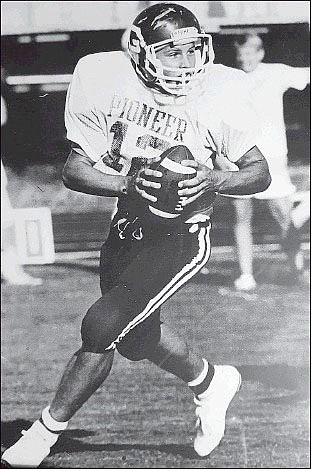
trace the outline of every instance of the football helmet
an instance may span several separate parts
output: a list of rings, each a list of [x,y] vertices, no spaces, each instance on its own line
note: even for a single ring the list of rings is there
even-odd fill
[[[197,19],[192,12],[180,5],[172,3],[155,4],[141,12],[136,18],[131,26],[128,43],[128,49],[132,64],[138,76],[147,87],[155,89],[159,92],[167,94],[180,96],[187,95],[199,84],[202,76],[206,69],[214,61],[214,54],[211,36],[202,30]],[[157,51],[166,46],[183,45],[181,44],[194,43],[195,49],[195,66],[176,68],[164,66],[156,56]]]

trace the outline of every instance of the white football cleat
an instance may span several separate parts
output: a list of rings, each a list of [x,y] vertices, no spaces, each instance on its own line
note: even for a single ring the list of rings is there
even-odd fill
[[[22,433],[23,436],[12,446],[5,451],[0,459],[13,468],[37,468],[40,464],[50,453],[50,449],[56,442],[59,437],[59,433],[52,433],[44,427],[38,419],[27,431],[23,430]]]
[[[194,399],[196,406],[196,414],[197,418],[196,427],[196,435],[194,441],[194,448],[197,454],[202,457],[209,455],[218,445],[224,435],[225,429],[225,422],[226,412],[232,399],[241,386],[241,376],[236,367],[224,365],[226,366],[217,365],[212,379],[210,384],[206,391]]]
[[[252,274],[242,274],[239,278],[235,280],[234,284],[236,289],[242,291],[248,291],[252,290],[256,288],[256,282]]]

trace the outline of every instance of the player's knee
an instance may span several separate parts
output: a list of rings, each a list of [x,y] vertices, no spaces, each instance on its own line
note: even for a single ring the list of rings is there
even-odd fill
[[[118,334],[118,317],[115,312],[112,312],[112,308],[108,306],[104,299],[105,298],[100,298],[97,302],[92,305],[87,312],[82,322],[81,329],[81,336],[83,344],[83,350],[95,353],[103,353],[111,344],[116,338]]]
[[[90,308],[87,313],[82,322],[81,329],[81,335],[83,347],[82,346],[83,350],[95,353],[103,353],[108,345],[107,344],[107,337],[104,332],[100,327],[96,325],[95,317],[92,311],[92,308]]]

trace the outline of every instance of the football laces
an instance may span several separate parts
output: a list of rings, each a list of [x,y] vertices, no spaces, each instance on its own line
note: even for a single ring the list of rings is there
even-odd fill
[[[184,196],[181,196],[179,199],[179,200],[175,208],[175,211],[182,212],[184,209],[183,205],[182,207],[182,202],[186,200],[188,198]]]

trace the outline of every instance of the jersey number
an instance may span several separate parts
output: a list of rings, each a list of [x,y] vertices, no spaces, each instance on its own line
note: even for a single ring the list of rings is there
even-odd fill
[[[126,123],[120,121],[116,121],[111,127],[110,132],[113,133],[113,138],[110,155],[107,154],[103,160],[104,163],[115,170],[121,172],[126,163],[121,163],[122,157],[127,158],[131,161],[131,167],[127,174],[131,174],[138,170],[148,159],[143,157],[133,156],[133,154],[138,153],[140,149],[145,150],[149,147],[163,152],[170,147],[169,142],[154,136],[147,134],[134,138],[135,144],[134,150],[131,146],[133,147],[134,142],[131,142],[131,136],[127,133],[129,125]]]

